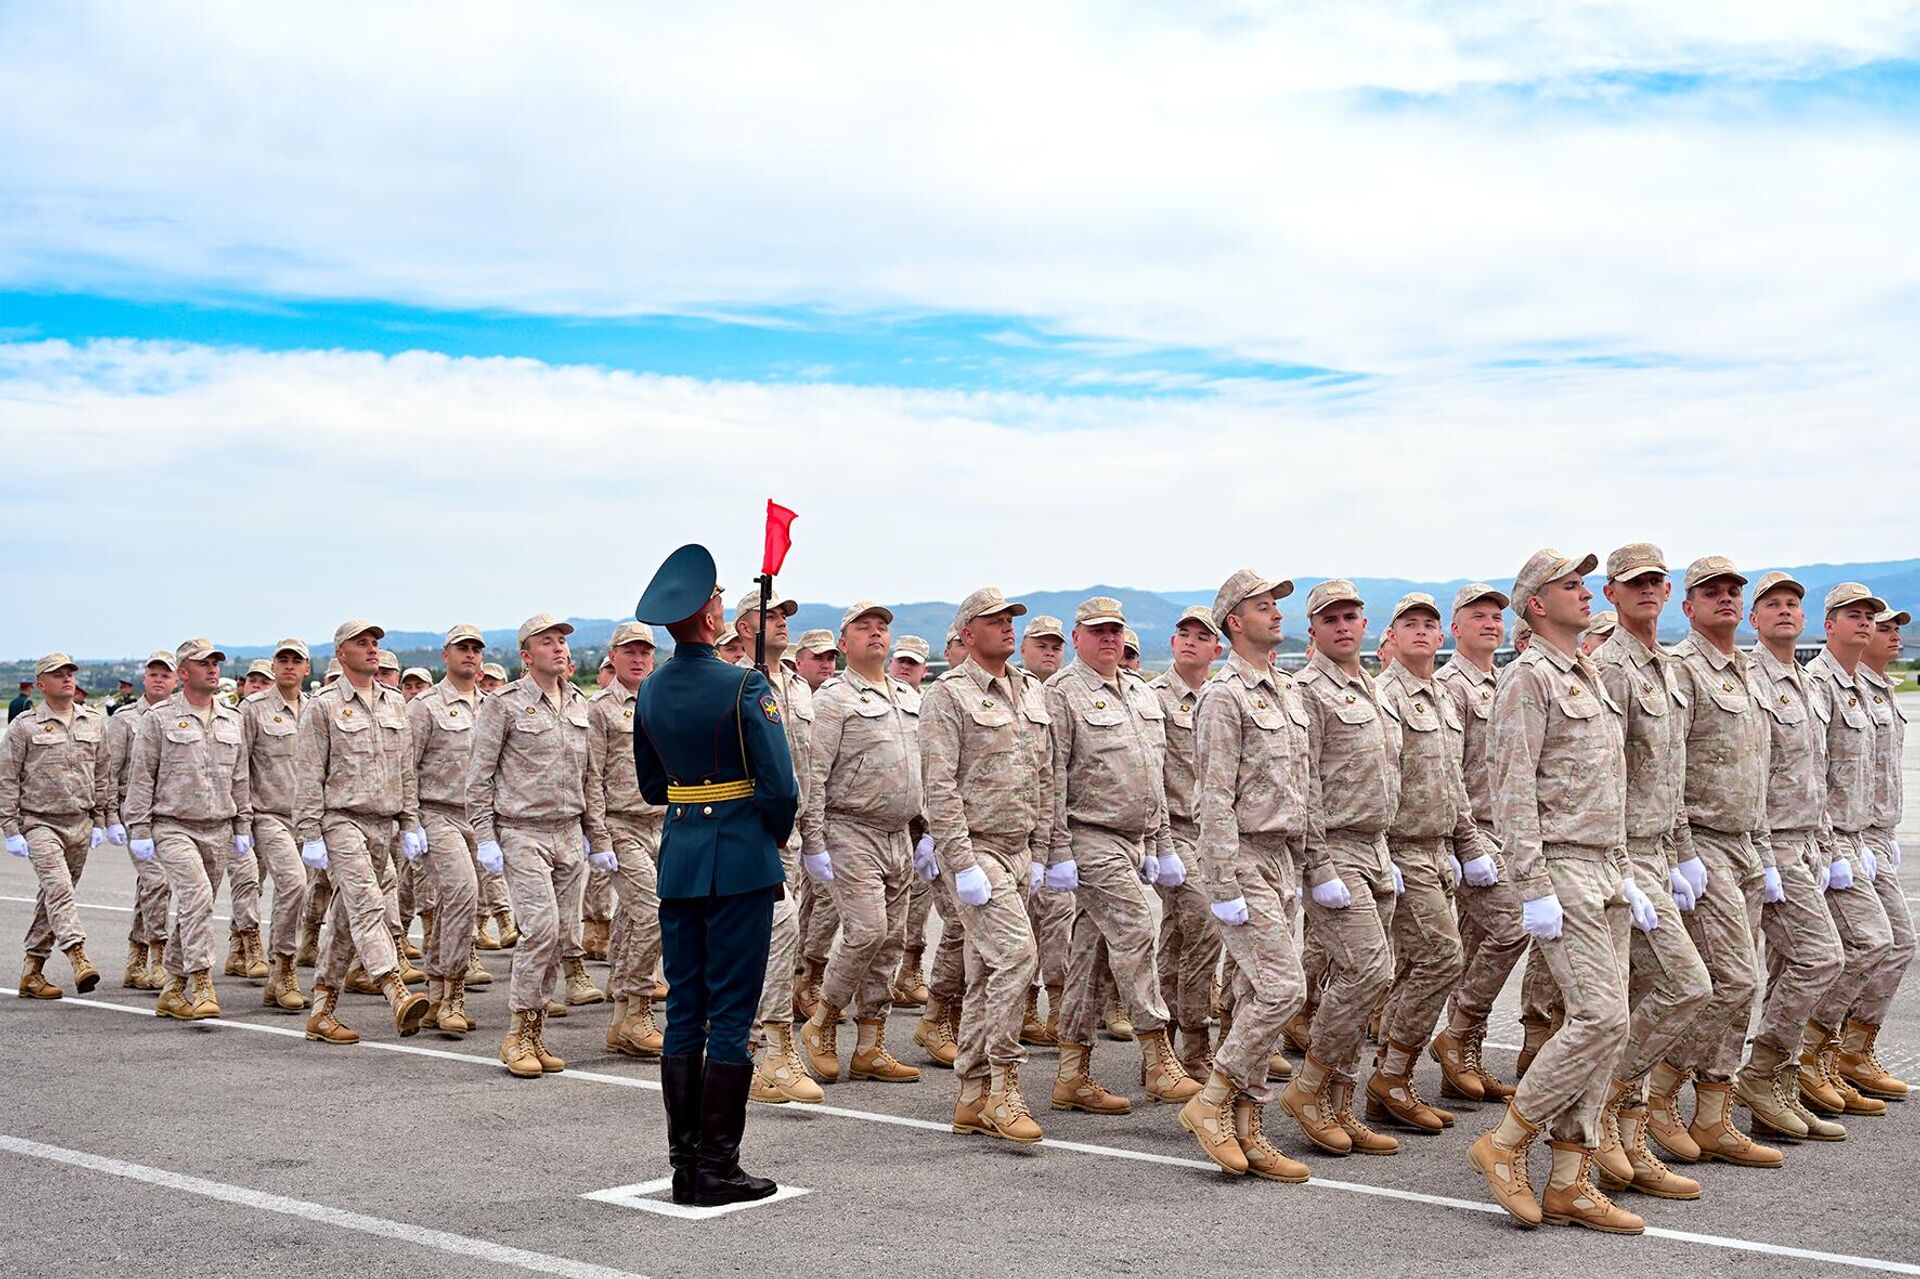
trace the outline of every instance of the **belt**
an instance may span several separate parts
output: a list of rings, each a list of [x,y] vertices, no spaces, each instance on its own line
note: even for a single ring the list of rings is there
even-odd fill
[[[755,787],[752,778],[733,781],[695,785],[669,784],[668,789],[668,799],[671,804],[703,804],[749,798],[754,794]]]

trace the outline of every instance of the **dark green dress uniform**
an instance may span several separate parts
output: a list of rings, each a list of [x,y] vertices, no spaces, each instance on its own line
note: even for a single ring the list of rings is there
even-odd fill
[[[764,982],[774,905],[786,881],[780,851],[792,831],[800,800],[778,705],[766,677],[719,660],[710,644],[681,643],[641,686],[636,699],[634,743],[637,785],[649,803],[667,806],[658,870],[664,972],[669,988],[662,1074],[676,1202],[716,1205],[772,1195],[775,1183],[743,1173],[737,1160],[752,1072],[749,1033]],[[636,608],[636,620],[666,626],[692,619],[715,597],[712,555],[696,545],[679,548],[662,566]]]

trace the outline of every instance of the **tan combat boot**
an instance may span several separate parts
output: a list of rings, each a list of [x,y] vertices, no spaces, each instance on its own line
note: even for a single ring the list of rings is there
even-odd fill
[[[791,1024],[783,1021],[771,1021],[763,1024],[763,1032],[767,1039],[767,1051],[763,1070],[769,1083],[784,1100],[805,1104],[817,1104],[825,1100],[824,1090],[806,1073],[793,1039]]]
[[[185,978],[167,974],[156,1007],[156,1016],[186,1021],[195,1020],[191,1003],[186,994]]]
[[[1022,1024],[1019,1038],[1022,1043],[1037,1046],[1055,1046],[1058,1038],[1050,1034],[1039,1013],[1039,988],[1030,986],[1027,991]]]
[[[245,976],[250,980],[264,980],[270,976],[271,968],[260,933],[258,929],[250,929],[242,934],[243,952],[243,960],[246,970]]]
[[[864,1018],[857,1021],[857,1044],[849,1065],[852,1079],[892,1083],[918,1082],[921,1073],[918,1068],[899,1062],[888,1050],[885,1043],[885,1018]]]
[[[1018,1086],[1018,1066],[1013,1064],[993,1066],[982,1116],[994,1136],[1021,1144],[1034,1144],[1043,1138],[1042,1128],[1032,1117]]]
[[[244,941],[241,934],[237,931],[229,933],[229,946],[222,974],[228,976],[243,977],[246,973],[246,961]]]
[[[436,1029],[446,1034],[463,1035],[475,1028],[467,1012],[464,983],[461,978],[450,978],[442,980],[442,992],[433,1023]]]
[[[1334,1118],[1349,1136],[1352,1152],[1373,1155],[1391,1155],[1398,1152],[1399,1144],[1395,1137],[1374,1131],[1351,1113],[1351,1102],[1356,1091],[1355,1081],[1344,1076],[1331,1076],[1326,1092]]]
[[[794,1005],[800,1019],[811,1019],[819,1004],[819,984],[822,974],[822,966],[809,959],[803,962],[802,970],[794,984]]]
[[[662,978],[654,978],[652,984],[652,1001],[657,1004],[664,1003],[668,997],[669,991],[669,985]]]
[[[1887,1071],[1877,1056],[1878,1025],[1849,1019],[1844,1025],[1840,1048],[1835,1057],[1835,1066],[1839,1074],[1858,1091],[1869,1097],[1887,1100],[1905,1100],[1910,1090],[1907,1083]]]
[[[85,953],[84,943],[76,943],[64,951],[74,976],[77,992],[83,994],[90,992],[99,984],[100,972]]]
[[[404,934],[399,934],[394,937],[394,948],[397,964],[396,971],[404,985],[415,985],[424,983],[427,979],[425,972],[413,964],[406,952],[406,939]]]
[[[1431,1134],[1441,1132],[1446,1125],[1441,1113],[1421,1098],[1412,1076],[1412,1065],[1418,1054],[1418,1046],[1390,1041],[1383,1048],[1380,1061],[1366,1083],[1364,1110],[1368,1118]]]
[[[1482,1022],[1473,1026],[1466,1038],[1466,1047],[1471,1071],[1477,1077],[1488,1100],[1503,1102],[1510,1099],[1516,1092],[1514,1085],[1505,1082],[1485,1068],[1482,1055],[1487,1026]]]
[[[1238,1137],[1234,1107],[1235,1091],[1230,1081],[1216,1069],[1209,1076],[1202,1089],[1185,1103],[1179,1113],[1180,1124],[1195,1137],[1203,1153],[1224,1171],[1235,1176],[1243,1175],[1249,1170],[1249,1158]]]
[[[306,1039],[341,1045],[358,1043],[361,1036],[338,1020],[336,1013],[338,992],[316,984],[313,989],[313,1005],[304,1030]]]
[[[481,965],[477,947],[470,947],[467,969],[463,981],[467,987],[485,987],[491,985],[494,979],[491,974]]]
[[[959,1091],[951,1130],[957,1134],[993,1135],[993,1130],[985,1118],[986,1093],[989,1080],[985,1075],[969,1078],[960,1078]]]
[[[316,966],[321,924],[317,921],[302,921],[299,941],[294,959],[296,967],[312,968]]]
[[[1837,1044],[1831,1044],[1823,1051],[1821,1060],[1828,1086],[1842,1099],[1844,1114],[1865,1116],[1870,1115],[1885,1115],[1888,1102],[1859,1092],[1838,1070],[1837,1061],[1839,1050]]]
[[[1050,1094],[1050,1107],[1062,1111],[1077,1110],[1096,1115],[1118,1115],[1130,1113],[1131,1105],[1127,1099],[1112,1093],[1089,1077],[1090,1046],[1062,1042],[1059,1046],[1059,1056],[1056,1075]]]
[[[1308,1166],[1285,1155],[1272,1145],[1264,1135],[1262,1114],[1263,1108],[1244,1092],[1235,1096],[1233,1104],[1234,1133],[1246,1163],[1246,1170],[1256,1176],[1286,1183],[1301,1183],[1310,1179]]]
[[[1700,1197],[1701,1188],[1699,1183],[1668,1168],[1649,1148],[1646,1141],[1646,1106],[1631,1101],[1620,1110],[1621,1135],[1632,1170],[1631,1180],[1618,1184],[1602,1170],[1599,1174],[1600,1185],[1607,1190],[1631,1189],[1655,1197],[1678,1200],[1692,1200]]]
[[[604,962],[607,958],[610,929],[605,921],[587,920],[583,922],[582,946],[585,958]]]
[[[430,976],[427,981],[427,986],[423,996],[428,1000],[428,1005],[422,1020],[424,1026],[433,1027],[437,1024],[443,989],[443,979]]]
[[[1600,1141],[1594,1151],[1594,1163],[1599,1172],[1602,1186],[1609,1178],[1623,1182],[1631,1180],[1633,1172],[1620,1122],[1620,1115],[1626,1104],[1638,1094],[1635,1083],[1614,1078],[1610,1081],[1608,1093],[1600,1114]]]
[[[350,965],[345,978],[344,989],[347,993],[374,995],[382,994],[379,986],[373,982],[357,958]]]
[[[919,1008],[924,1006],[928,993],[923,974],[923,947],[910,947],[904,953],[891,993],[891,1003],[902,1008]]]
[[[267,983],[263,991],[262,1006],[283,1011],[298,1011],[306,1009],[310,1003],[299,988],[296,969],[290,956],[278,955],[273,958]]]
[[[549,999],[543,1015],[550,1020],[564,1019],[568,1014],[568,1006],[563,1002]]]
[[[1703,1153],[1678,1112],[1678,1093],[1691,1074],[1678,1069],[1663,1060],[1655,1064],[1650,1076],[1645,1127],[1646,1135],[1670,1159],[1683,1163],[1699,1162]]]
[[[1213,1047],[1208,1026],[1203,1024],[1197,1027],[1180,1027],[1178,1031],[1179,1043],[1178,1055],[1183,1069],[1192,1079],[1203,1080],[1211,1073],[1213,1060]],[[1290,1064],[1287,1073],[1283,1078],[1291,1075]]]
[[[1520,1020],[1523,1032],[1523,1044],[1516,1057],[1516,1078],[1523,1078],[1538,1053],[1552,1036],[1556,1028],[1550,1019],[1524,1014]]]
[[[1170,1104],[1183,1104],[1201,1090],[1201,1082],[1187,1074],[1174,1050],[1166,1031],[1164,1027],[1154,1030],[1137,1032],[1141,1053],[1141,1082],[1150,1100]]]
[[[1593,1162],[1592,1150],[1577,1143],[1549,1140],[1552,1156],[1552,1168],[1546,1189],[1541,1199],[1542,1219],[1550,1224],[1581,1227],[1605,1233],[1636,1235],[1644,1232],[1645,1224],[1641,1217],[1615,1205],[1590,1179]]]
[[[487,930],[487,925],[491,917],[483,913],[476,915],[474,930],[473,943],[475,950],[496,951],[502,948],[499,943]]]
[[[1469,1161],[1485,1178],[1496,1202],[1525,1227],[1537,1226],[1542,1219],[1541,1205],[1531,1190],[1528,1158],[1532,1144],[1543,1129],[1527,1120],[1510,1101],[1499,1124],[1481,1135],[1469,1148]]]
[[[147,950],[148,960],[140,989],[157,992],[164,986],[166,979],[164,960],[165,942],[156,942],[148,945]]]
[[[805,1061],[816,1077],[826,1082],[837,1082],[840,1072],[837,1042],[837,1026],[842,1010],[822,999],[816,1002],[812,1013],[803,1024],[801,1033],[805,1049]]]
[[[545,1073],[540,1060],[533,1047],[531,1032],[532,1022],[541,1014],[532,1010],[514,1010],[512,1023],[500,1050],[500,1058],[513,1076],[521,1078],[539,1078]]]
[[[1269,1056],[1269,1079],[1284,1082],[1293,1078],[1294,1070],[1292,1064],[1282,1053],[1275,1052]],[[1197,1072],[1189,1070],[1190,1075],[1201,1078],[1205,1072]]]
[[[191,1019],[195,1020],[217,1018],[221,1013],[210,971],[202,970],[187,975],[187,997],[190,1002]]]
[[[431,951],[435,925],[435,911],[425,910],[420,913],[419,917],[421,922],[422,938],[421,947],[423,951]]]
[[[1063,985],[1050,985],[1044,987],[1046,1002],[1046,1017],[1043,1023],[1045,1033],[1051,1037],[1051,1042],[1057,1045],[1060,1035],[1060,1021],[1063,1007],[1064,989]]]
[[[1785,1158],[1780,1150],[1760,1144],[1734,1126],[1731,1119],[1732,1086],[1727,1082],[1696,1079],[1694,1085],[1696,1097],[1696,1112],[1688,1132],[1700,1149],[1703,1162],[1718,1159],[1737,1166],[1759,1168],[1776,1168],[1782,1166]]]
[[[1833,1034],[1820,1024],[1809,1021],[1805,1027],[1799,1061],[1799,1086],[1804,1100],[1809,1108],[1820,1114],[1837,1115],[1845,1110],[1845,1098],[1833,1085],[1824,1058],[1824,1054]]]
[[[626,996],[612,995],[610,999],[612,1011],[605,1042],[608,1052],[623,1052],[623,1027],[630,1002]]]
[[[400,932],[396,935],[395,942],[396,954],[408,959],[419,959],[424,957],[424,951],[419,945],[412,941],[410,934],[410,921],[404,923]]]
[[[1806,1107],[1800,1096],[1797,1061],[1783,1054],[1772,1078],[1774,1094],[1781,1104],[1789,1109],[1806,1127],[1805,1139],[1820,1141],[1843,1141],[1847,1134],[1844,1126],[1830,1119],[1816,1114]]]
[[[424,995],[408,990],[397,971],[386,974],[379,984],[378,990],[388,1000],[396,1032],[402,1038],[417,1034],[426,1014],[429,1002]]]
[[[498,949],[514,949],[521,939],[521,935],[515,924],[510,910],[503,909],[495,913],[495,920],[499,935],[498,940]]]
[[[1303,1008],[1285,1023],[1282,1033],[1284,1044],[1296,1053],[1305,1054],[1310,1051],[1311,1014]]]
[[[134,990],[144,989],[143,983],[147,969],[147,948],[144,942],[134,942],[130,940],[128,945],[126,966],[123,975],[123,988]]]
[[[1123,1042],[1132,1041],[1135,1037],[1134,1027],[1127,1013],[1116,996],[1108,1001],[1101,1015],[1100,1027],[1109,1039]]]
[[[570,1006],[584,1006],[605,1002],[606,994],[594,985],[587,974],[583,958],[575,957],[563,961],[566,990],[565,1003]]]
[[[1295,1122],[1310,1142],[1329,1153],[1346,1154],[1353,1150],[1352,1138],[1336,1118],[1330,1098],[1331,1076],[1326,1066],[1308,1052],[1299,1071],[1281,1094],[1280,1105]]]
[[[1429,1056],[1441,1067],[1442,1077],[1440,1092],[1441,1098],[1455,1098],[1472,1102],[1480,1102],[1487,1099],[1485,1088],[1478,1075],[1472,1068],[1468,1056],[1468,1042],[1466,1037],[1457,1033],[1449,1026],[1436,1035],[1429,1048]]]
[[[913,1043],[924,1048],[933,1064],[951,1069],[957,1056],[957,1038],[953,1026],[953,1014],[947,1002],[939,997],[930,995],[922,1019],[917,1023],[913,1035]]]
[[[1732,1084],[1734,1098],[1751,1111],[1754,1129],[1759,1134],[1798,1140],[1809,1137],[1810,1128],[1778,1094],[1774,1080],[1787,1057],[1779,1049],[1757,1040],[1753,1045],[1749,1059],[1736,1074]]]
[[[624,1012],[610,1033],[610,1046],[622,1054],[642,1058],[656,1058],[662,1054],[664,1047],[664,1036],[653,1021],[650,1001],[644,994],[627,998],[624,1002]]]
[[[541,1012],[530,1013],[528,1026],[522,1032],[523,1038],[540,1066],[543,1073],[558,1073],[564,1071],[566,1064],[565,1060],[554,1053],[544,1044],[543,1032],[546,1018]]]

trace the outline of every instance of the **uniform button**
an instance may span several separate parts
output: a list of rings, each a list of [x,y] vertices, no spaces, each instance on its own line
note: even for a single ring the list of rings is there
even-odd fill
[[[713,813],[713,810],[711,806],[704,806],[702,810],[704,816],[710,817]]]

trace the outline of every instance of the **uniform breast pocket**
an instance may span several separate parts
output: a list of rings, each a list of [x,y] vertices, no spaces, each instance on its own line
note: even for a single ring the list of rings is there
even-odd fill
[[[295,750],[297,734],[297,724],[291,717],[282,714],[262,718],[258,723],[257,749],[270,758],[280,758],[291,756]]]
[[[458,706],[447,706],[443,704],[432,708],[431,719],[436,732],[461,733],[472,731],[474,721],[471,716]]]
[[[242,732],[239,724],[222,721],[215,724],[212,734],[217,757],[224,763],[231,763],[238,755],[243,744]]]
[[[165,729],[165,738],[169,743],[179,746],[195,746],[203,740],[203,734],[199,727],[195,726],[181,727],[176,726]]]
[[[1660,718],[1668,714],[1675,704],[1669,697],[1666,689],[1659,685],[1640,681],[1634,685],[1634,699],[1640,712],[1649,717]]]
[[[72,740],[77,743],[92,746],[104,741],[105,732],[103,724],[91,719],[76,719],[71,731]]]
[[[1374,722],[1378,717],[1373,704],[1364,700],[1356,699],[1338,703],[1334,708],[1337,719],[1344,724],[1358,726]]]
[[[1750,702],[1745,692],[1737,687],[1730,692],[1722,686],[1715,686],[1708,692],[1712,702],[1723,712],[1734,715],[1743,715],[1749,710]]]
[[[1784,725],[1797,725],[1806,721],[1805,709],[1789,695],[1782,695],[1766,703],[1769,714],[1778,723]]]
[[[512,721],[511,739],[514,746],[521,753],[534,756],[543,756],[558,748],[559,735],[553,722],[543,715],[536,713],[522,713]]]
[[[333,719],[337,746],[350,754],[374,753],[379,746],[374,738],[372,720],[363,713],[348,709],[336,714]]]

